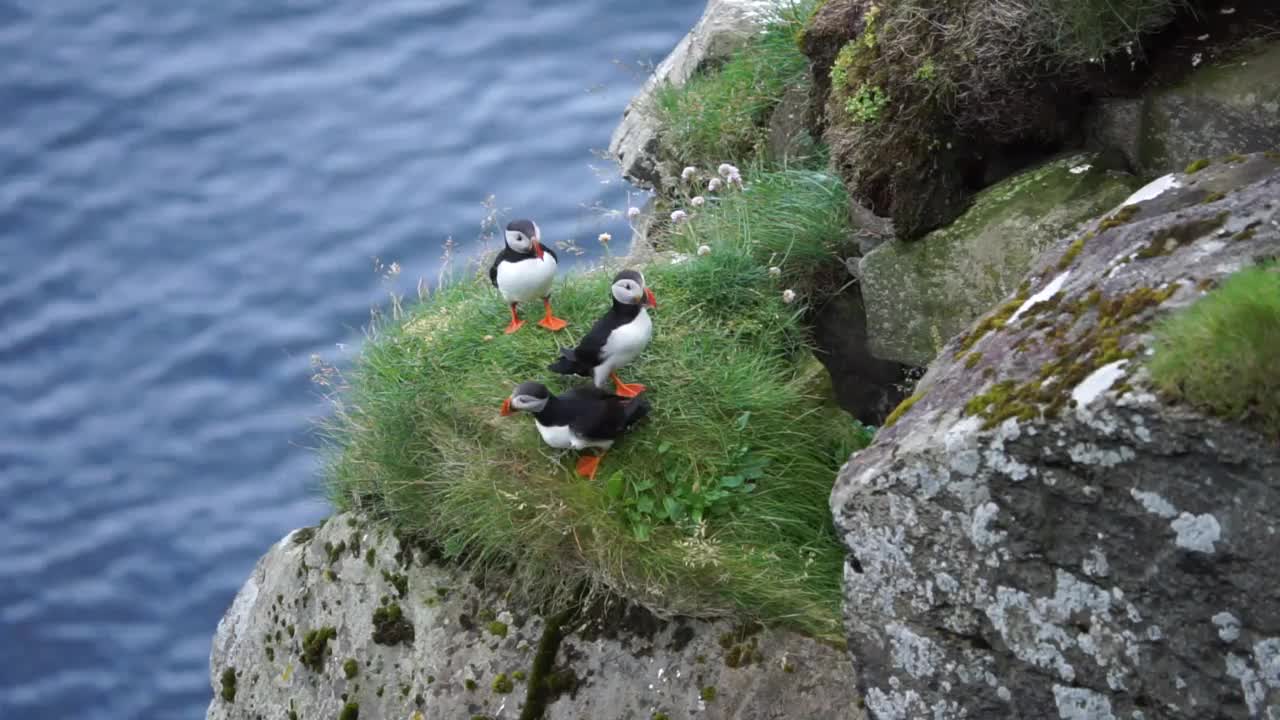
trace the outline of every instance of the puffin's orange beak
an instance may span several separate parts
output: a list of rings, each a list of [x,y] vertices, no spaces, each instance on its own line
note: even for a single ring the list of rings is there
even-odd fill
[[[656,309],[657,306],[656,299],[653,293],[650,289],[646,287],[645,292],[646,302],[649,307]]]
[[[535,254],[538,259],[542,259],[544,255],[544,251],[539,241],[535,239],[532,244],[533,248]]]
[[[508,416],[514,413],[511,408],[511,398],[509,397],[503,400],[500,412],[500,415],[504,416]]]

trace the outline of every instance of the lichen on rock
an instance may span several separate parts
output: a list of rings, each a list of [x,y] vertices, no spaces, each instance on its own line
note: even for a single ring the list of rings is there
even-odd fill
[[[1280,712],[1280,685],[1273,670],[1280,619],[1268,598],[1279,580],[1273,556],[1280,489],[1280,446],[1247,427],[1171,403],[1152,390],[1144,374],[1152,322],[1190,304],[1235,271],[1280,253],[1280,162],[1257,155],[1169,178],[1057,243],[1038,258],[1026,282],[974,329],[951,340],[918,387],[919,399],[843,468],[830,504],[849,553],[845,576],[847,629],[872,715],[879,718],[1041,717],[1052,718],[1252,718]],[[1160,253],[1141,252],[1160,236],[1179,238]],[[1211,206],[1201,202],[1209,191],[1223,193]]]

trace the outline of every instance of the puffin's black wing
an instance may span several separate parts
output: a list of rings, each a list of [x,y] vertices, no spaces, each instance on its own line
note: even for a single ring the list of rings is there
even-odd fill
[[[503,261],[506,250],[504,247],[504,250],[499,252],[495,257],[493,262],[489,270],[489,277],[494,287],[497,288],[497,275],[498,265]]]
[[[548,245],[542,244],[542,248],[545,253],[550,255],[558,264],[558,257],[554,250]]]
[[[561,357],[547,368],[553,372],[590,377],[594,368],[603,361],[602,350],[612,332],[626,321],[619,316],[618,304],[616,302],[613,307],[592,326],[575,349],[561,349]]]
[[[573,431],[587,438],[600,440],[615,439],[621,435],[633,424],[646,415],[649,409],[649,402],[641,397],[627,399],[593,386],[579,386],[557,397],[569,419],[569,424]]]

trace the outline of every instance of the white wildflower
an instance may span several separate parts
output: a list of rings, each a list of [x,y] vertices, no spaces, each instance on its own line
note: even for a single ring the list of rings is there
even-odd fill
[[[627,213],[628,219],[633,221],[638,218],[641,213],[640,208],[632,206],[628,208]]]
[[[601,244],[607,244],[611,241],[612,237],[610,233],[605,232],[599,234],[598,239]]]
[[[1206,33],[1201,35],[1197,37],[1197,40],[1203,42],[1209,39],[1210,38],[1210,34]]]
[[[394,262],[388,267],[387,274],[388,277],[394,277],[399,275],[401,271],[401,267],[398,262]]]
[[[793,289],[786,289],[783,293],[783,299],[784,303],[789,304],[793,303],[796,299],[797,295]]]
[[[720,190],[722,185],[722,182],[720,178],[712,178],[708,183],[707,188],[709,192],[716,192]]]
[[[735,167],[733,174],[732,172],[727,179],[730,184],[735,185],[741,188],[743,184],[743,181],[741,176]]]
[[[491,335],[486,335],[481,339],[485,342],[489,342],[493,340],[495,336]]]
[[[718,166],[718,174],[722,177],[727,179],[731,178],[731,176],[740,174],[738,168],[728,163],[724,163]]]
[[[705,244],[698,247],[697,252],[698,255],[701,256],[709,255],[711,252],[711,247]]]
[[[682,170],[681,177],[682,180],[687,181],[691,179],[696,175],[697,171],[695,167],[691,166],[687,166]]]
[[[679,223],[683,222],[688,219],[688,214],[683,210],[677,210],[672,212],[670,216],[672,223]]]
[[[1193,67],[1196,67],[1202,63],[1203,59],[1203,53],[1196,52],[1191,59],[1191,63]]]
[[[769,277],[776,278],[780,277],[782,271],[780,267],[776,266],[771,266],[768,270]]]
[[[1228,7],[1220,9],[1220,14],[1225,15],[1231,15],[1236,12],[1236,8],[1232,7]]]
[[[690,199],[690,203],[695,207],[699,207],[703,206],[705,202],[705,198],[702,196],[696,196]]]

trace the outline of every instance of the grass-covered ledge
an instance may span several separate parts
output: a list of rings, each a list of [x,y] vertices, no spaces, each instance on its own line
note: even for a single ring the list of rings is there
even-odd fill
[[[683,85],[667,85],[658,89],[655,99],[661,130],[661,150],[663,158],[684,165],[711,165],[728,162],[744,166],[765,155],[770,116],[790,87],[809,84],[809,61],[797,50],[795,37],[802,29],[817,0],[798,0],[793,6],[783,7],[763,31],[722,64],[696,74]]]
[[[535,378],[557,391],[572,382],[546,371],[559,343],[575,342],[607,304],[609,272],[562,279],[556,290],[556,309],[573,324],[557,337],[532,327],[504,336],[506,309],[484,280],[476,276],[445,289],[373,332],[354,368],[329,426],[331,496],[339,510],[360,510],[441,547],[446,557],[475,569],[511,577],[518,590],[537,600],[556,600],[586,589],[612,591],[658,610],[707,616],[734,615],[787,625],[820,637],[840,638],[840,578],[843,554],[831,527],[827,500],[839,465],[867,438],[829,399],[824,373],[804,345],[796,306],[784,304],[781,283],[755,260],[725,244],[709,254],[644,269],[658,300],[654,341],[626,378],[649,386],[654,412],[609,453],[594,484],[573,474],[574,454],[559,455],[542,444],[528,416],[500,417],[498,407],[516,383]]]
[[[1149,368],[1154,385],[1171,399],[1183,401],[1209,414],[1243,422],[1276,439],[1280,439],[1280,263],[1243,269],[1191,306],[1165,319],[1155,328],[1156,344]]]

